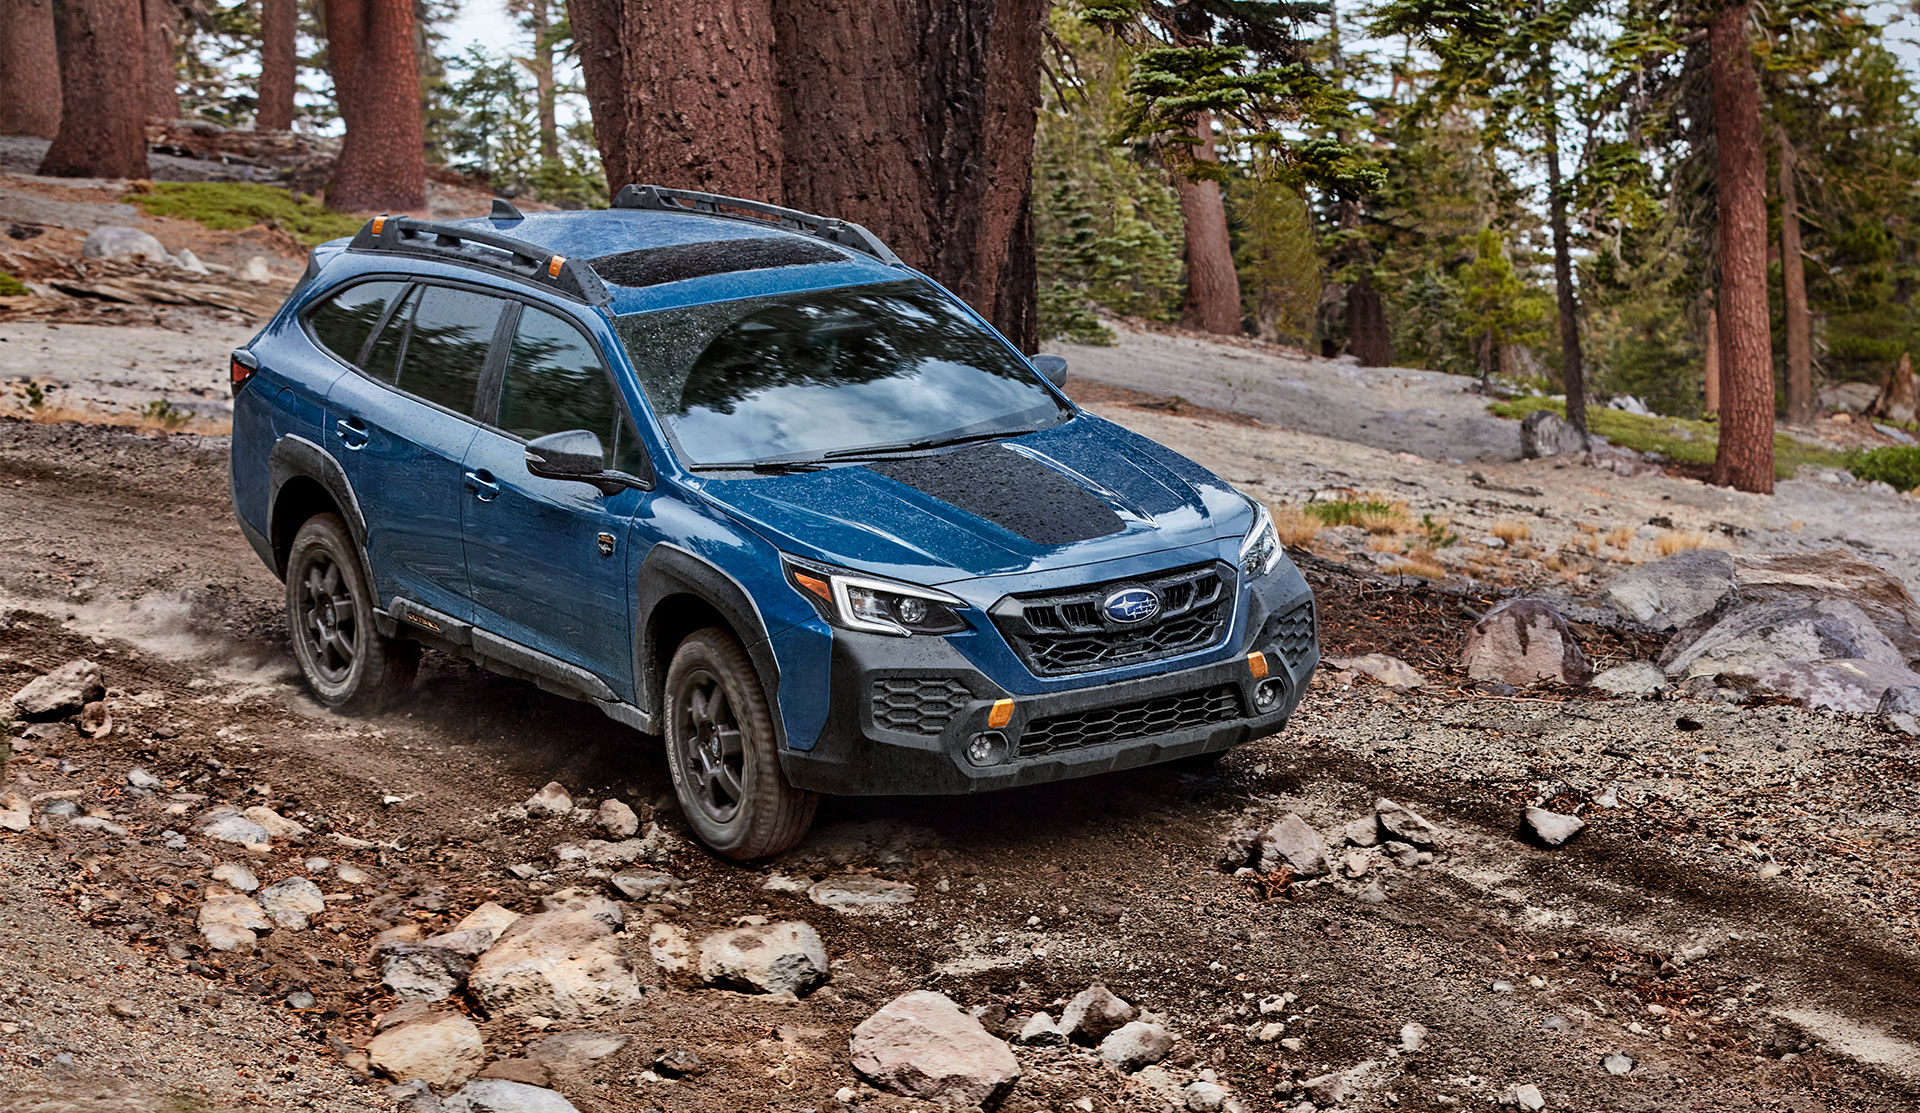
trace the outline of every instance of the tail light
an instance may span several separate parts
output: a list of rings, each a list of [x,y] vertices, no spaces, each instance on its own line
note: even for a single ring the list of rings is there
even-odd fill
[[[231,392],[236,395],[239,391],[258,369],[258,359],[246,350],[235,350],[230,356],[230,380]]]

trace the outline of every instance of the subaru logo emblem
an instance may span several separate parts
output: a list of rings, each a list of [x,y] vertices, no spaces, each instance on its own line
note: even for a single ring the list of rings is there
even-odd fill
[[[1158,613],[1161,606],[1160,598],[1151,590],[1136,587],[1117,591],[1105,598],[1102,603],[1102,609],[1109,618],[1118,623],[1131,624],[1146,621]]]

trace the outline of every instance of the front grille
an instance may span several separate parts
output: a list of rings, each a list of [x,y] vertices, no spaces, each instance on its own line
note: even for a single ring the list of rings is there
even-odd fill
[[[1031,670],[1040,676],[1073,674],[1150,661],[1210,646],[1223,638],[1232,619],[1232,572],[1224,565],[1207,563],[1136,580],[1120,580],[1062,592],[1007,597],[991,610],[995,623]],[[1102,614],[1101,603],[1115,591],[1135,586],[1151,589],[1161,600],[1156,616],[1140,624],[1120,624]]]
[[[971,696],[970,691],[956,680],[941,678],[890,677],[873,681],[871,693],[871,713],[877,727],[931,736],[941,734],[964,709]]]
[[[1269,618],[1256,645],[1263,648],[1270,647],[1282,655],[1290,667],[1297,668],[1316,643],[1314,606],[1310,599],[1286,612]]]
[[[1227,683],[1203,690],[1122,705],[1033,720],[1019,737],[1019,756],[1037,756],[1067,750],[1178,732],[1203,725],[1231,721],[1245,716],[1238,686]]]

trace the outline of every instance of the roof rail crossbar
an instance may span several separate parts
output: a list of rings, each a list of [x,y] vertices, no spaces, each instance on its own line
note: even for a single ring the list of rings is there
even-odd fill
[[[834,244],[870,255],[888,265],[902,265],[900,260],[879,238],[859,224],[735,197],[649,185],[630,184],[622,188],[612,204],[614,208],[690,213],[769,224],[823,239]]]
[[[576,262],[538,245],[493,231],[406,217],[379,216],[368,221],[349,243],[348,251],[410,254],[497,271],[590,305],[606,305],[612,300],[602,280],[583,262]]]

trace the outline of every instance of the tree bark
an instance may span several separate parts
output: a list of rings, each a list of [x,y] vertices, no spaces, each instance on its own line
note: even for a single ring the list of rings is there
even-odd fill
[[[1566,420],[1584,437],[1587,433],[1586,398],[1579,314],[1573,283],[1570,253],[1570,236],[1566,193],[1560,162],[1557,111],[1557,90],[1549,83],[1550,96],[1545,121],[1545,158],[1548,175],[1551,231],[1554,256],[1554,268],[1561,347]]]
[[[143,30],[146,64],[146,116],[151,119],[171,121],[180,115],[175,52],[178,12],[172,0],[142,0]]]
[[[296,36],[298,16],[296,0],[261,0],[261,74],[255,120],[255,130],[290,130],[293,122],[297,81]]]
[[[142,178],[148,177],[144,97],[125,95],[127,60],[144,58],[142,0],[63,0],[56,15],[62,102],[60,128],[44,156],[39,172],[43,175],[73,177]]]
[[[534,78],[535,87],[540,159],[543,164],[556,163],[559,159],[556,111],[556,86],[549,0],[529,0],[529,21],[534,38],[527,68]]]
[[[1720,408],[1720,392],[1721,376],[1717,314],[1710,301],[1705,312],[1705,349],[1704,354],[1703,411],[1706,415],[1717,416]]]
[[[58,52],[52,0],[0,0],[0,134],[30,135],[50,139],[58,135],[62,93],[57,67]]]
[[[414,42],[415,18],[412,0],[325,0],[324,9],[329,59],[346,132],[327,199],[330,208],[345,211],[420,211],[426,207],[423,120],[418,62]]]
[[[1241,333],[1243,312],[1237,270],[1234,263],[1224,201],[1218,181],[1191,178],[1177,164],[1171,167],[1183,214],[1187,276],[1186,300],[1181,319],[1182,326],[1222,334]],[[1202,111],[1197,117],[1192,132],[1197,141],[1190,156],[1198,163],[1217,164],[1210,113]]]
[[[1384,314],[1383,300],[1366,272],[1362,272],[1358,280],[1349,285],[1347,293],[1347,311],[1348,351],[1355,356],[1362,366],[1387,367],[1392,365],[1392,345]],[[1495,343],[1492,358],[1497,371],[1501,357],[1500,345]]]
[[[1797,154],[1785,132],[1781,128],[1778,183],[1781,202],[1781,256],[1787,372],[1786,395],[1786,419],[1789,424],[1804,425],[1811,421],[1813,414],[1810,321],[1802,248],[1796,176]]]
[[[782,154],[775,86],[773,13],[770,0],[730,0],[693,4],[662,0],[570,0],[569,9],[606,176],[612,191],[635,182],[709,191],[780,204]],[[814,144],[829,145],[839,137],[830,131],[809,137]]]
[[[1719,279],[1717,292],[1721,371],[1720,436],[1711,478],[1714,483],[1756,493],[1771,493],[1774,485],[1773,456],[1774,398],[1766,265],[1767,237],[1765,154],[1760,120],[1758,83],[1747,33],[1749,0],[1741,0],[1716,12],[1709,26],[1710,79],[1716,149]]]

